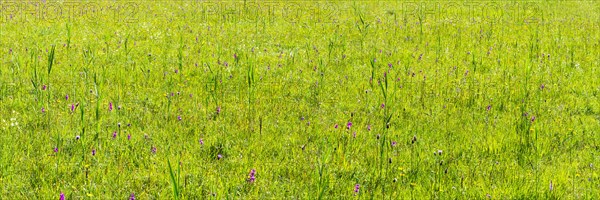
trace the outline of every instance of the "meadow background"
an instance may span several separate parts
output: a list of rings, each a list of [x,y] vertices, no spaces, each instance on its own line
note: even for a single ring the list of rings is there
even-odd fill
[[[2,1],[0,8],[0,199],[67,199],[209,199],[483,199],[598,199],[600,192],[598,171],[600,116],[600,72],[598,68],[600,53],[600,4],[594,1],[290,1]]]

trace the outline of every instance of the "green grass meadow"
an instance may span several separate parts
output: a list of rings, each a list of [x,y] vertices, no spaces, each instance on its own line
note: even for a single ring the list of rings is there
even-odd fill
[[[600,44],[600,1],[366,1],[197,1],[193,0],[129,1],[113,0],[91,1],[10,1],[0,0],[0,199],[257,199],[600,199]]]

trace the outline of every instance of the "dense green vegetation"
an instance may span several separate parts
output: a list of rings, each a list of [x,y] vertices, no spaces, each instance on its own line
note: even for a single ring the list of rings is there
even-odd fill
[[[447,1],[431,2],[359,1],[316,2],[192,1],[86,1],[66,2],[49,1],[0,2],[0,195],[10,199],[40,199],[59,198],[62,193],[66,199],[123,199],[133,196],[139,199],[240,199],[347,199],[499,199],[600,198],[600,181],[597,168],[600,150],[600,69],[600,4],[593,1],[493,1],[477,2]]]

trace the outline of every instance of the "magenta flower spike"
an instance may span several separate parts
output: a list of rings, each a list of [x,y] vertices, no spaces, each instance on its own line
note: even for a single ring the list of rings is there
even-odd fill
[[[250,183],[254,183],[256,179],[255,174],[256,174],[256,170],[254,169],[252,169],[249,174],[248,182]]]

